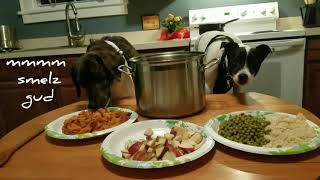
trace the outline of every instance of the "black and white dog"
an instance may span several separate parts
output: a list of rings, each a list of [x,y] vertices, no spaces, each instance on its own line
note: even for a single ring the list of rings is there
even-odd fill
[[[208,68],[205,70],[206,88],[206,93],[227,93],[232,87],[234,92],[238,92],[240,87],[251,83],[258,72],[262,63],[271,51],[270,47],[266,45],[262,44],[256,47],[250,47],[243,44],[241,40],[237,37],[231,34],[226,32],[216,31],[211,31],[203,34],[198,38],[195,44],[195,49],[198,51],[205,52],[204,62]]]
[[[108,105],[111,99],[119,99],[129,97],[134,97],[134,87],[132,79],[130,76],[122,74],[118,69],[119,66],[125,64],[131,57],[139,55],[135,49],[125,38],[118,36],[107,36],[97,40],[92,40],[87,48],[87,52],[81,56],[75,66],[72,67],[71,72],[72,78],[77,90],[78,98],[81,93],[81,87],[86,90],[86,94],[89,100],[88,108],[93,109],[102,108]]]

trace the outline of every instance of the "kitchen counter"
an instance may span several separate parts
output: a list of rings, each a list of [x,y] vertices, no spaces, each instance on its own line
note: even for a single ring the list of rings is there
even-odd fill
[[[319,36],[320,34],[320,27],[316,27],[314,28],[305,28],[305,32],[306,36]]]
[[[29,39],[21,40],[20,42],[23,47],[29,47],[21,50],[17,50],[10,52],[0,53],[0,59],[17,58],[27,57],[46,56],[60,55],[77,54],[82,54],[86,52],[86,45],[79,47],[67,47],[67,37],[63,36],[64,37],[55,37],[45,38]],[[99,39],[104,36],[112,36],[117,35],[125,37],[137,50],[149,50],[154,49],[169,48],[182,47],[189,46],[189,39],[178,39],[163,41],[159,41],[158,39],[160,35],[160,30],[154,30],[150,31],[145,31],[127,32],[121,33],[99,34],[87,35],[86,39],[84,44],[89,44],[89,39]]]
[[[17,150],[5,165],[0,168],[0,179],[117,179],[164,179],[162,178],[187,180],[198,179],[278,179],[315,179],[319,177],[320,167],[320,149],[310,152],[298,155],[286,156],[271,156],[252,154],[233,149],[217,143],[211,151],[202,157],[191,162],[182,165],[160,169],[149,169],[149,170],[125,168],[114,165],[103,159],[99,151],[102,142],[104,137],[79,141],[65,141],[52,139],[48,137],[42,132],[45,125],[50,122],[63,115],[86,108],[87,102],[81,101],[44,114],[26,123],[12,131],[0,140],[0,160],[7,156],[4,155],[13,149]],[[290,104],[274,97],[256,93],[249,93],[245,94],[232,94],[206,95],[207,107],[202,113],[180,119],[203,126],[211,118],[219,114],[233,111],[250,110],[265,110],[280,111],[294,114],[302,113],[310,120],[319,125],[320,121],[318,118],[306,110],[296,105]],[[135,99],[127,99],[117,102],[118,106],[136,110]],[[147,118],[139,116],[137,121],[142,121]]]
[[[305,36],[316,36],[320,35],[320,27],[311,28],[307,28],[303,27],[302,22],[302,18],[299,16],[295,17],[292,17],[280,18],[277,23],[277,29],[280,30],[299,30],[304,31]]]
[[[17,58],[27,57],[44,56],[61,55],[78,54],[82,54],[86,52],[86,47],[88,46],[76,47],[68,47],[65,46],[61,47],[55,47],[41,48],[33,49],[17,50],[12,52],[2,53],[0,55],[0,59]],[[156,49],[167,48],[180,47],[189,46],[189,39],[181,39],[183,40],[178,40],[158,41],[154,41],[142,42],[138,43],[132,42],[132,44],[136,49],[137,50],[145,50]]]
[[[27,57],[44,56],[62,55],[73,54],[81,54],[86,52],[86,46],[80,47],[72,47],[74,48],[67,47],[67,36],[62,36],[60,37],[37,38],[35,39],[26,39],[20,40],[20,44],[25,48],[21,50],[17,50],[12,52],[6,53],[0,53],[0,59],[17,58]],[[159,49],[163,48],[167,48],[184,47],[189,46],[189,39],[162,41],[158,41],[161,31],[159,30],[150,30],[148,31],[120,32],[121,33],[92,34],[86,35],[85,42],[84,44],[89,44],[89,39],[99,39],[104,36],[112,36],[117,35],[125,37],[137,50]],[[287,32],[289,33],[282,33],[281,38],[285,37],[296,36],[315,36],[320,35],[320,27],[314,28],[303,28],[302,23],[301,17],[287,17],[285,18],[280,18],[277,22],[277,29],[280,31]],[[257,34],[255,35],[243,33],[244,34],[240,34],[242,40],[251,39],[255,39],[254,36],[261,36],[261,34]],[[266,39],[271,33],[264,33]]]

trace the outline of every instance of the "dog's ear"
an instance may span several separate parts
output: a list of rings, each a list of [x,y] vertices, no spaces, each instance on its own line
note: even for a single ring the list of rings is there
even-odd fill
[[[271,54],[271,50],[269,46],[264,44],[262,44],[260,45],[255,48],[255,52],[257,59],[260,59],[258,60],[262,61],[267,57],[270,52]]]
[[[93,38],[89,39],[89,45],[87,47],[86,52],[89,52],[91,48],[98,40],[99,39],[91,39]]]
[[[98,63],[102,66],[103,66],[106,71],[110,73],[108,73],[110,78],[110,79],[114,79],[115,78],[119,79],[121,78],[121,74],[119,70],[118,69],[119,64],[115,63],[114,63],[111,61],[106,61],[105,58],[113,59],[115,58],[106,57],[98,53],[99,54],[95,54],[95,58]]]
[[[220,49],[224,48],[225,46],[228,42],[223,41],[222,43],[221,41]]]
[[[121,77],[121,73],[118,69],[118,66],[122,64],[119,62],[117,62],[121,60],[117,60],[115,59],[119,57],[118,56],[112,57],[109,55],[104,55],[101,53],[97,53],[99,54],[95,54],[95,58],[97,62],[101,65],[113,75],[116,79],[120,79]]]
[[[237,43],[233,42],[229,42],[224,45],[225,53],[226,53],[228,58],[231,58],[235,56],[235,52],[236,52],[235,50],[239,48],[239,45]]]
[[[70,75],[71,73],[72,80],[73,82],[76,87],[76,92],[78,97],[82,96],[81,95],[81,90],[80,85],[78,81],[78,69],[77,65],[76,65],[72,67],[71,70]]]

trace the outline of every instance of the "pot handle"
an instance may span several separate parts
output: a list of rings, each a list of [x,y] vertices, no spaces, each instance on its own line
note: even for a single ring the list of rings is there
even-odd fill
[[[132,68],[126,65],[122,65],[118,66],[118,69],[119,71],[128,75],[132,75]],[[127,70],[122,69],[124,68]]]
[[[215,58],[213,59],[207,63],[205,65],[204,63],[204,68],[207,69],[215,65],[219,62],[220,62],[220,59],[219,58]]]

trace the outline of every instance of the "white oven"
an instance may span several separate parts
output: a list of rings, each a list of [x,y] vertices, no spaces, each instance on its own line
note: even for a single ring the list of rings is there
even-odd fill
[[[243,89],[243,91],[248,92],[258,92],[274,96],[298,105],[302,106],[303,90],[304,59],[305,45],[305,38],[298,38],[294,39],[288,39],[265,41],[261,41],[245,43],[250,46],[256,46],[260,44],[267,44],[273,49],[273,53],[268,56],[263,63],[260,70],[252,84]]]
[[[271,3],[251,4],[248,5],[233,6],[214,8],[191,10],[189,11],[190,23],[189,21],[191,34],[190,41],[190,50],[194,51],[194,43],[199,35],[199,25],[221,22],[225,22],[230,19],[239,18],[240,20],[225,26],[225,31],[233,33],[239,37],[243,42],[245,44],[253,47],[262,44],[267,44],[272,48],[273,53],[269,55],[263,63],[259,72],[252,84],[242,89],[245,92],[257,92],[274,96],[298,105],[302,106],[303,88],[304,61],[305,47],[305,42],[304,31],[300,30],[290,31],[277,31],[276,26],[276,22],[279,17],[278,6],[276,2]],[[264,23],[264,27],[260,25]]]

